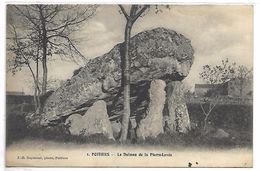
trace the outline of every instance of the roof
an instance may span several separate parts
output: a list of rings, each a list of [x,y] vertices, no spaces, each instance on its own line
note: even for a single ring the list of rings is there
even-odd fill
[[[25,95],[25,93],[24,92],[12,91],[8,91],[7,90],[6,95]]]
[[[216,88],[220,86],[220,84],[195,84],[195,88]]]

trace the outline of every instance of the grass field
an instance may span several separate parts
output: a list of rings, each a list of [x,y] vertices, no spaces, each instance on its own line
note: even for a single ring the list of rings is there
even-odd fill
[[[137,141],[136,145],[159,145],[175,147],[206,147],[221,148],[252,147],[253,130],[252,132],[253,111],[252,106],[242,105],[222,105],[216,106],[209,118],[210,126],[209,124],[209,129],[214,130],[219,128],[222,129],[229,134],[229,138],[217,138],[212,136],[209,130],[209,134],[202,134],[201,129],[201,124],[204,117],[199,105],[192,104],[188,104],[188,108],[192,124],[197,123],[197,127],[193,128],[187,135],[178,135],[170,134],[172,135],[164,134],[160,135],[156,138],[148,138],[144,141]],[[35,130],[27,129],[24,117],[26,115],[18,111],[16,107],[11,110],[7,110],[7,137],[6,142],[7,146],[20,141],[33,139],[35,140],[40,139],[44,141],[51,141],[59,143],[68,142],[79,144],[93,143],[100,144],[116,144],[118,143],[107,139],[101,135],[94,135],[89,137],[73,136],[59,132],[50,132],[43,130]]]
[[[215,108],[209,118],[210,123],[206,133],[201,132],[202,122],[204,117],[199,105],[192,104],[188,104],[188,108],[192,125],[197,124],[187,135],[171,134],[161,134],[155,138],[146,138],[146,140],[139,140],[133,144],[129,141],[122,145],[118,141],[109,140],[102,135],[98,134],[87,137],[69,135],[62,132],[51,132],[43,130],[31,130],[26,127],[24,116],[27,114],[18,111],[15,107],[7,112],[6,165],[11,166],[88,166],[125,167],[129,166],[136,167],[150,167],[154,166],[161,167],[252,167],[252,141],[253,137],[252,126],[253,111],[252,106],[242,105],[220,105]],[[230,135],[225,138],[217,138],[213,136],[215,129],[222,129]],[[101,153],[109,154],[109,157],[103,156],[97,156]],[[167,156],[157,157],[163,154]],[[137,157],[130,157],[135,154]],[[137,156],[140,154],[144,156]]]

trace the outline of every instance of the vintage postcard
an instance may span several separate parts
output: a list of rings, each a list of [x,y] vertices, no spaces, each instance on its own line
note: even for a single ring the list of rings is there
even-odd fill
[[[253,167],[253,8],[252,4],[234,5],[219,5],[137,4],[133,5],[119,4],[104,5],[99,4],[7,4],[6,12],[6,167],[184,167]]]

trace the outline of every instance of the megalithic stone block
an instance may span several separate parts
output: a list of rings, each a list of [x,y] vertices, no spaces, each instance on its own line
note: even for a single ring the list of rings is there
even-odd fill
[[[168,83],[166,89],[167,96],[166,101],[168,110],[164,110],[168,112],[168,117],[167,124],[168,124],[171,131],[174,132],[183,133],[187,133],[190,129],[190,122],[189,115],[186,104],[184,96],[183,83],[180,81],[172,81]]]
[[[163,110],[165,102],[166,96],[165,89],[166,83],[162,80],[153,80],[150,87],[149,92],[150,102],[146,112],[146,117],[142,120],[141,120],[139,125],[137,129],[137,134],[138,138],[144,139],[147,137],[156,137],[160,134],[163,133]]]
[[[86,111],[95,102],[99,100],[103,100],[107,102],[109,116],[123,114],[121,86],[121,69],[122,65],[121,62],[124,44],[120,43],[115,46],[107,53],[101,56],[89,60],[89,61],[86,65],[75,72],[71,79],[68,80],[46,99],[41,117],[41,124],[45,125],[58,123],[73,113],[76,113],[82,109]],[[139,114],[146,111],[148,103],[147,99],[145,99],[145,92],[148,94],[145,85],[150,85],[150,82],[155,79],[160,79],[167,82],[176,80],[180,81],[185,78],[188,74],[193,61],[193,56],[194,52],[189,39],[173,30],[162,28],[157,28],[139,33],[131,38],[130,43],[131,71],[131,87],[136,89],[131,90],[131,110],[138,113],[132,113],[133,114]]]

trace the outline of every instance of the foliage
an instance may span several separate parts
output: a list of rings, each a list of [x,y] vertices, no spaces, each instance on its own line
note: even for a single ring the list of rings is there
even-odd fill
[[[232,79],[237,79],[241,81],[241,82],[250,80],[251,78],[252,80],[252,67],[251,69],[243,65],[241,65],[237,66],[235,61],[231,63],[227,57],[225,60],[222,60],[220,65],[213,65],[215,66],[209,65],[204,65],[203,67],[203,71],[200,73],[199,74],[200,78],[205,82],[211,84],[221,84],[226,82]]]
[[[235,79],[239,80],[238,85],[234,85],[239,88],[240,92],[240,96],[242,96],[243,89],[244,89],[249,79],[251,79],[252,75],[252,69],[248,69],[247,67],[242,65],[236,66],[235,62],[230,63],[227,57],[225,60],[222,60],[220,65],[210,66],[212,65],[204,65],[203,67],[203,71],[199,74],[201,79],[206,82],[210,84],[213,84],[217,87],[207,91],[205,95],[205,101],[200,104],[200,106],[205,116],[204,119],[204,130],[206,130],[207,125],[208,121],[207,121],[209,116],[214,108],[218,102],[219,96],[221,96],[223,92],[222,87],[224,83]],[[205,107],[208,103],[208,110],[205,109]]]
[[[235,62],[231,63],[229,61],[227,57],[225,60],[222,60],[220,65],[210,66],[212,65],[204,65],[203,67],[203,71],[200,73],[199,74],[201,79],[207,83],[212,84],[220,84],[225,82],[235,77],[235,68],[236,64]]]
[[[208,119],[208,120],[211,124],[210,125],[214,127],[220,128],[227,129],[237,130],[238,132],[243,130],[249,132],[252,130],[253,114],[253,109],[252,105],[232,104],[217,104]],[[190,113],[190,119],[192,123],[196,123],[200,129],[203,129],[203,120],[205,116],[204,115],[199,103],[188,103],[187,105],[189,113]]]
[[[253,107],[249,105],[218,105],[214,108],[213,113],[209,118],[211,130],[218,128],[222,128],[231,135],[229,138],[221,139],[217,139],[211,136],[211,134],[204,134],[200,131],[203,129],[203,124],[199,123],[203,120],[203,115],[199,104],[189,104],[187,105],[190,115],[191,123],[198,123],[198,126],[193,128],[187,135],[171,134],[161,134],[155,138],[148,137],[146,140],[138,140],[134,146],[149,145],[154,145],[173,147],[185,147],[189,146],[202,147],[219,147],[242,146],[252,147],[252,137]],[[7,140],[7,145],[14,143],[18,143],[22,140],[34,139],[41,142],[52,141],[64,144],[64,143],[87,144],[114,144],[118,146],[114,140],[108,140],[103,134],[97,134],[89,136],[71,135],[66,131],[67,127],[63,124],[54,127],[49,130],[32,128],[28,130],[24,118],[26,114],[21,114],[20,110],[16,106],[9,106],[8,109],[12,109],[7,112],[7,126],[6,130]],[[127,146],[134,145],[129,143]]]

